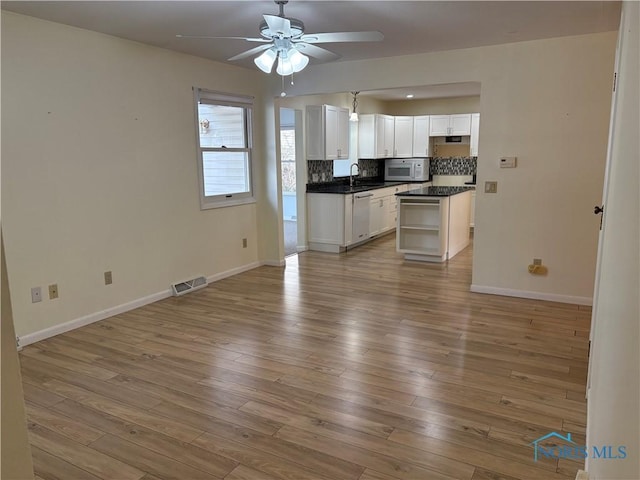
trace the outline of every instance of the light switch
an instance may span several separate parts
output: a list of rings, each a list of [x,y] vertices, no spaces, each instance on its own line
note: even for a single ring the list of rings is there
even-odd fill
[[[484,188],[485,193],[497,193],[497,181],[486,181],[485,184],[485,190]]]

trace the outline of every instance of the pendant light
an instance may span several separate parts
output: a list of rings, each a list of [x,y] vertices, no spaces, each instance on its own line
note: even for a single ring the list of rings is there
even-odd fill
[[[358,122],[359,120],[357,111],[357,107],[358,103],[357,100],[357,96],[360,92],[359,91],[351,92],[352,96],[353,94],[353,110],[350,116],[349,120],[353,122]]]

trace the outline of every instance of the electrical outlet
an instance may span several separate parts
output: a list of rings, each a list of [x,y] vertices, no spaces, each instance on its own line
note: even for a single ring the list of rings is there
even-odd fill
[[[248,245],[247,238],[243,238],[242,241],[242,246],[243,248],[247,248],[247,243]]]
[[[485,187],[484,192],[487,193],[497,193],[497,181],[486,181],[485,183]]]
[[[110,271],[105,271],[104,274],[104,279],[105,285],[111,285],[113,282],[112,276],[112,272]]]
[[[542,259],[536,258],[534,258],[533,261],[533,265],[542,265]]]
[[[48,286],[49,294],[49,299],[57,299],[59,295],[58,287],[57,284],[52,284]]]
[[[31,289],[31,293],[32,303],[42,302],[42,296],[41,287],[34,287],[32,288]]]

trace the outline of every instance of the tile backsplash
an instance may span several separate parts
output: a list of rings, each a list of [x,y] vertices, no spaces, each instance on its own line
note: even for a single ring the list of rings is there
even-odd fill
[[[432,157],[430,164],[431,175],[472,175],[476,174],[477,166],[477,157]]]
[[[308,183],[324,183],[334,181],[333,170],[333,161],[329,160],[307,160],[308,176]],[[384,160],[372,159],[358,159],[359,172],[361,172],[360,178],[370,178],[383,177],[384,173]],[[366,175],[363,174],[366,170]]]
[[[384,176],[384,160],[372,159],[360,159],[358,162],[360,172],[363,173],[362,177],[363,176],[367,178],[376,177],[380,177]],[[364,175],[365,170],[367,175]]]
[[[472,175],[476,174],[477,164],[477,157],[434,157],[430,159],[430,175]],[[308,183],[324,183],[334,181],[333,170],[333,161],[327,160],[312,160],[307,161],[308,171]],[[384,175],[384,160],[374,159],[360,159],[358,162],[360,174],[360,178],[378,178],[382,179]],[[366,170],[366,176],[363,174]]]
[[[307,160],[308,174],[308,183],[319,183],[330,182],[334,180],[333,173],[333,161],[321,160]]]

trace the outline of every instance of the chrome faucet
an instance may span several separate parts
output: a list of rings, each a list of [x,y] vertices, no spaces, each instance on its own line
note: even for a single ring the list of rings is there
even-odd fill
[[[353,187],[354,183],[353,166],[356,166],[359,172],[359,168],[358,163],[352,163],[350,166],[350,187]],[[357,176],[360,173],[356,173]]]

